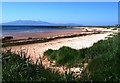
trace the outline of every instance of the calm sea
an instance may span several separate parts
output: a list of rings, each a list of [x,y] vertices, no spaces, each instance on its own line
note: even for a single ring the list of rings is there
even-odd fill
[[[50,27],[45,26],[41,27],[43,26],[37,27],[39,26],[36,27],[32,26],[28,27],[30,26],[2,26],[2,34],[3,36],[8,35],[19,33],[33,32],[42,32],[49,31],[62,30],[68,30],[73,28],[64,28]]]

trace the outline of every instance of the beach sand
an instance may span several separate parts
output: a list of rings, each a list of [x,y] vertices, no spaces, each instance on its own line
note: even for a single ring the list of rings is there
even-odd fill
[[[45,55],[43,55],[46,50],[50,49],[57,50],[63,46],[67,46],[72,48],[75,49],[79,49],[91,47],[93,44],[101,40],[102,40],[106,39],[104,38],[111,34],[113,33],[109,31],[107,32],[98,34],[94,34],[83,36],[76,37],[70,38],[63,38],[54,40],[47,42],[33,44],[29,44],[25,45],[15,46],[7,47],[7,48],[11,48],[13,49],[11,50],[16,52],[21,50],[28,53],[26,54],[29,55],[30,55],[33,61],[36,61],[39,57],[39,56],[43,57]],[[50,67],[48,68],[56,69],[57,71],[64,72],[63,67],[55,67],[51,66],[50,62],[45,58],[42,62],[42,63],[46,68]],[[71,30],[70,33],[74,34],[73,33],[73,32],[78,33],[82,33],[81,31],[77,30],[78,31]],[[59,33],[62,33],[62,35],[66,35],[67,32],[69,34],[69,30],[68,32],[64,31],[60,31]],[[51,34],[56,34],[58,37],[58,32],[54,32],[54,33]],[[50,34],[48,33],[43,35],[49,35],[50,37]],[[39,36],[41,35],[35,34],[33,34]],[[83,32],[86,32],[85,29]],[[66,34],[63,34],[64,32]],[[24,36],[23,33],[22,35]],[[6,49],[6,48],[2,48],[5,49]],[[53,38],[53,35],[52,36]]]
[[[17,46],[12,46],[8,48],[12,48],[13,51],[26,50],[28,50],[28,55],[30,55],[34,57],[38,57],[39,55],[43,56],[43,54],[46,50],[51,49],[57,50],[61,47],[63,46],[67,46],[72,48],[75,49],[79,49],[86,48],[92,46],[92,45],[100,40],[105,39],[105,36],[106,38],[109,34],[113,34],[111,33],[106,33],[102,34],[95,34],[84,36],[69,38],[65,38],[57,39],[52,41],[40,43],[32,44],[23,45]]]

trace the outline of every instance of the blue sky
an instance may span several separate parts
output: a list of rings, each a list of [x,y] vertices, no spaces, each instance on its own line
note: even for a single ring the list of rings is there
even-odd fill
[[[113,25],[118,23],[118,3],[116,2],[44,2],[46,3],[42,2],[3,2],[2,5],[2,21],[5,22],[13,21],[18,20],[34,20],[38,21],[39,20],[54,23],[75,23],[85,25]]]

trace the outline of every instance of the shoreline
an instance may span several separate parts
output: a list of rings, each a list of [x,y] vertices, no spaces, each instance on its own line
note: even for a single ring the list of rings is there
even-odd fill
[[[111,31],[109,30],[111,29],[101,28],[91,28],[93,29],[89,28],[90,29],[86,28],[80,28],[80,29],[64,30],[49,31],[43,32],[36,32],[20,33],[9,36],[5,36],[2,40],[4,41],[2,41],[2,45],[3,47],[10,46],[18,45],[29,44],[36,43],[47,42],[52,40],[64,38],[68,38],[82,36],[86,35],[97,34],[107,32]],[[11,37],[11,39],[7,39],[7,37]]]
[[[31,30],[25,31],[27,30],[23,31],[15,32],[3,32],[2,38],[3,37],[13,35],[13,36],[18,35],[18,36],[22,34],[26,34],[39,33],[52,32],[58,31],[62,31],[75,30],[79,30],[76,28],[63,28],[65,29],[61,28],[60,29],[60,30],[41,30],[37,29],[39,30],[33,30],[35,29]],[[54,27],[52,28],[54,29]],[[59,27],[57,28],[59,29]],[[34,28],[34,27],[33,26],[33,28]]]

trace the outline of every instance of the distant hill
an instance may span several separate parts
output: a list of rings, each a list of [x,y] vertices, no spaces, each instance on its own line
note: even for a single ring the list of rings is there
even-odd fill
[[[58,24],[46,22],[44,21],[40,21],[26,20],[18,20],[10,22],[2,23],[3,27],[4,25],[7,26],[13,26],[11,25],[16,26],[81,26],[83,25],[72,23],[68,23],[62,24],[58,23]]]
[[[52,23],[42,21],[38,21],[26,20],[19,20],[10,22],[4,23],[1,24],[3,25],[30,25],[28,26],[33,25],[37,25],[35,26],[44,25],[51,25]]]

